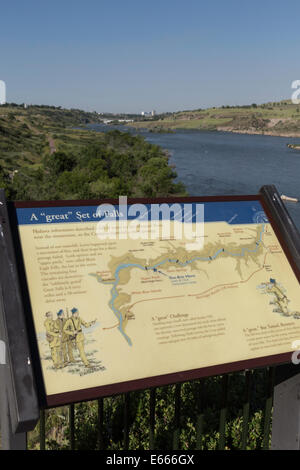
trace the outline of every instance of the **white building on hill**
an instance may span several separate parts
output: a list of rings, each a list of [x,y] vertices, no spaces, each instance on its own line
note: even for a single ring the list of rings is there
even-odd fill
[[[152,117],[156,115],[156,111],[154,110],[150,111],[152,112],[147,112],[143,111],[142,110],[141,115],[147,117],[152,116]]]

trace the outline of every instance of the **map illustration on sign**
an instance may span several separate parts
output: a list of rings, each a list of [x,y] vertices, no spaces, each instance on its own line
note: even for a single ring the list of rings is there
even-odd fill
[[[227,245],[221,242],[214,246],[210,244],[205,249],[200,252],[186,252],[182,247],[174,248],[174,242],[170,242],[164,246],[165,252],[153,259],[139,258],[134,255],[127,254],[118,258],[112,258],[108,266],[115,281],[105,281],[99,273],[90,274],[95,277],[99,282],[105,285],[112,285],[111,294],[111,298],[109,302],[109,306],[116,316],[118,321],[118,328],[127,341],[130,346],[132,342],[125,332],[127,323],[129,319],[135,316],[131,309],[135,306],[130,304],[131,298],[128,292],[122,303],[120,299],[122,290],[117,287],[130,282],[130,271],[136,269],[144,271],[150,274],[160,283],[160,276],[166,276],[169,280],[163,279],[169,286],[173,288],[173,292],[177,293],[178,287],[182,287],[192,283],[195,284],[203,285],[203,281],[197,272],[202,270],[209,280],[208,271],[214,269],[213,262],[219,258],[224,259],[234,257],[237,261],[236,267],[242,280],[241,261],[244,258],[255,260],[259,252],[259,248],[262,242],[262,234],[264,231],[264,224],[257,227],[257,232],[251,244],[247,246],[242,246]],[[218,285],[210,287],[211,294]],[[175,273],[183,273],[172,275],[174,266],[176,268]]]
[[[171,219],[171,235],[154,238],[149,237],[149,221],[139,225],[139,230],[145,233],[140,237],[120,237],[124,223],[115,218],[116,237],[99,237],[97,230],[100,219],[96,206],[29,207],[17,209],[19,231],[36,333],[47,395],[51,395],[218,365],[284,353],[290,350],[292,341],[300,337],[300,294],[299,283],[259,200],[242,200],[238,201],[204,202],[204,228],[201,248],[187,249],[187,237],[177,238],[172,235],[180,222]],[[155,221],[162,230],[166,221],[162,216]],[[122,210],[116,205],[114,214],[119,214]],[[190,223],[194,225],[198,222],[191,219]]]

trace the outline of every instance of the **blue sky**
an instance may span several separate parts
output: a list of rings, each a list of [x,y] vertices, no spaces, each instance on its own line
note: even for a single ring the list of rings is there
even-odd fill
[[[11,0],[0,4],[0,78],[6,82],[8,102],[44,104],[79,108],[101,112],[140,112],[154,109],[159,112],[225,105],[258,103],[290,98],[292,81],[300,78],[300,34],[299,30],[300,4],[298,0],[253,0],[248,2],[241,0],[159,0],[117,0],[113,1],[93,0],[78,1],[74,0]]]

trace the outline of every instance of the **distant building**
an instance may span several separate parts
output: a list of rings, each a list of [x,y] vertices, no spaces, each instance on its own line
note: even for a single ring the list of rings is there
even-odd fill
[[[0,80],[0,105],[2,105],[6,104],[6,85],[4,81]]]
[[[145,117],[155,116],[156,112],[154,110],[150,112],[147,112],[143,111],[142,110],[141,115]]]

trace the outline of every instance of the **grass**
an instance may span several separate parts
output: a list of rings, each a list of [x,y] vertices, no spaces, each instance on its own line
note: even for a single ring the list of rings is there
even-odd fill
[[[72,147],[80,148],[91,142],[95,142],[102,138],[94,132],[82,130],[73,130],[72,126],[80,126],[90,122],[99,122],[99,116],[95,113],[88,113],[78,110],[66,110],[58,108],[42,106],[31,106],[25,109],[23,106],[11,105],[0,106],[0,166],[6,171],[11,172],[25,167],[36,168],[39,166],[44,156],[50,154],[50,149],[49,138],[53,139],[55,144],[56,150],[72,150]]]
[[[130,124],[136,128],[163,129],[192,129],[215,130],[241,131],[251,133],[267,133],[273,135],[287,135],[300,137],[300,106],[292,104],[289,100],[276,103],[268,103],[246,107],[239,106],[235,107],[228,107],[210,108],[202,110],[186,111],[182,111],[162,116],[160,119],[137,122]]]

